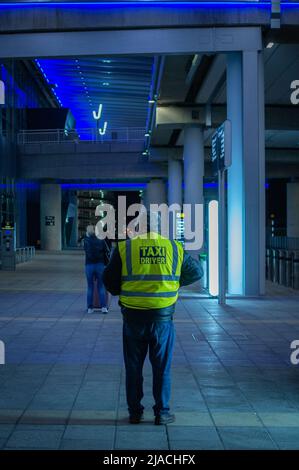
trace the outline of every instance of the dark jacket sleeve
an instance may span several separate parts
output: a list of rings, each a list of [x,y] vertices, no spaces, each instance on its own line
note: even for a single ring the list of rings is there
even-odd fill
[[[122,264],[118,248],[116,247],[113,251],[111,257],[107,266],[105,267],[103,275],[103,281],[106,288],[112,295],[119,295],[121,288],[121,280]]]
[[[193,283],[197,281],[202,278],[203,274],[203,268],[202,268],[200,260],[198,260],[194,259],[191,255],[185,252],[184,251],[184,256],[181,271],[180,282],[180,286],[185,286]]]

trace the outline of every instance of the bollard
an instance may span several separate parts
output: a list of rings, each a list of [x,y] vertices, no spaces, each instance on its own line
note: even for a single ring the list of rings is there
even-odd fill
[[[266,253],[266,280],[267,278],[270,282],[272,279],[272,250],[269,248],[267,248]]]
[[[293,288],[295,289],[299,289],[299,251],[295,251],[293,257]]]
[[[273,273],[272,278],[273,282],[278,283],[279,281],[279,263],[278,254],[278,250],[273,250],[273,264],[272,262],[273,268]]]
[[[277,279],[276,272],[276,261],[277,263],[276,256],[276,249],[272,249],[272,282],[276,282],[276,277]]]
[[[286,253],[285,264],[286,262],[286,274],[285,283],[286,287],[292,287],[293,285],[293,254],[291,251],[287,250]]]
[[[273,282],[274,274],[274,250],[272,249],[270,249],[269,267],[269,280]]]
[[[284,285],[286,285],[286,263],[285,258],[286,260],[286,254],[285,250],[278,250],[278,259],[279,277],[279,284]]]

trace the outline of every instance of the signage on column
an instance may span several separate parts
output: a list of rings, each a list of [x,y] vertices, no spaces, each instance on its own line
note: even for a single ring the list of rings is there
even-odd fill
[[[212,146],[211,150],[212,158],[212,163],[213,171],[214,175],[218,175],[218,171],[221,171],[227,168],[231,165],[231,120],[226,120],[215,132],[212,137]]]
[[[48,226],[55,226],[55,216],[45,216],[45,225]]]
[[[185,230],[184,217],[184,213],[180,212],[177,212],[176,215],[176,240],[180,242],[184,245],[184,234]]]
[[[3,230],[13,230],[14,228],[14,224],[10,223],[11,222],[6,222],[2,227]]]
[[[210,275],[209,280],[210,293],[213,295],[218,295],[218,303],[223,306],[226,301],[226,251],[227,247],[226,236],[226,216],[225,193],[225,182],[226,178],[225,174],[227,169],[231,164],[232,145],[231,130],[231,122],[227,119],[216,131],[212,137],[212,162],[214,175],[218,175],[218,201],[213,201],[209,207],[210,234],[209,239],[209,271]]]

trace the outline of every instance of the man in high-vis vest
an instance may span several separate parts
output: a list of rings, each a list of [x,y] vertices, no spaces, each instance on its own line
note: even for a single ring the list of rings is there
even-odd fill
[[[175,420],[175,415],[170,413],[169,404],[171,388],[171,378],[170,373],[175,333],[173,322],[173,316],[180,286],[188,285],[202,278],[203,272],[200,262],[184,251],[182,245],[175,240],[170,240],[155,232],[149,232],[131,239],[119,242],[113,253],[109,263],[104,272],[104,283],[108,291],[113,295],[119,295],[119,302],[123,316],[123,347],[126,372],[126,391],[130,423],[137,424],[143,419],[143,407],[141,403],[143,396],[143,365],[148,351],[153,373],[153,387],[155,424],[169,424]]]

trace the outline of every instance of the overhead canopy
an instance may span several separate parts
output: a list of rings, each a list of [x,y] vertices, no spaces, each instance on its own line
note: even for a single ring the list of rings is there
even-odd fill
[[[106,120],[109,128],[132,127],[145,127],[148,108],[148,101],[152,79],[153,57],[124,57],[102,58],[41,59],[36,62],[46,79],[51,85],[62,106],[70,109],[76,119],[76,128],[93,128],[97,126],[97,121],[92,114],[99,115],[99,107],[102,103],[101,114],[98,124],[100,128]]]

